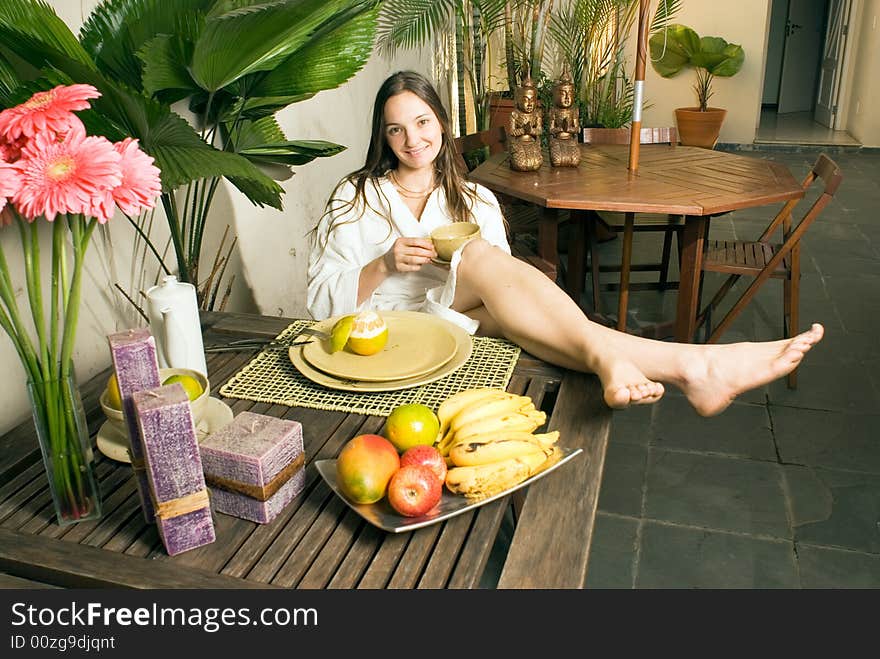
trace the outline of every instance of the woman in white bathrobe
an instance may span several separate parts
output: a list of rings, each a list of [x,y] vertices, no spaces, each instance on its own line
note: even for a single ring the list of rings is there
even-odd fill
[[[725,409],[738,394],[788,374],[823,335],[821,324],[791,339],[770,342],[706,345],[668,343],[629,335],[590,321],[571,298],[537,269],[511,256],[501,211],[491,191],[466,181],[457,164],[449,119],[433,86],[420,74],[404,71],[393,74],[382,85],[374,102],[371,139],[364,167],[344,178],[334,191],[312,236],[308,276],[308,307],[314,318],[322,319],[370,308],[377,310],[408,309],[441,315],[474,333],[506,337],[538,357],[567,368],[596,373],[603,384],[606,402],[613,408],[659,400],[664,391],[663,382],[679,387],[700,415],[714,415]],[[455,221],[478,223],[482,235],[456,251],[449,266],[435,264],[436,253],[428,236],[435,227]]]

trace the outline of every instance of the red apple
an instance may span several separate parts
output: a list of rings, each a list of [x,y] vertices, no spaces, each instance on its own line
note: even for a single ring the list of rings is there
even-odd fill
[[[421,464],[427,466],[432,469],[437,476],[440,482],[444,484],[447,471],[447,465],[445,459],[438,449],[432,446],[424,445],[419,445],[406,450],[400,458],[400,467],[410,464]]]
[[[428,466],[417,464],[412,464],[400,468],[393,475],[388,485],[387,496],[389,502],[393,509],[400,514],[407,517],[417,517],[430,511],[440,501],[442,493],[442,482],[438,480],[433,470]]]

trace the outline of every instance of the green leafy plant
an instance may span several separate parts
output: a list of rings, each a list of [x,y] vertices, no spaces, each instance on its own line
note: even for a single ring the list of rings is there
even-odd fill
[[[552,16],[553,0],[516,0],[506,3],[504,29],[505,57],[509,91],[515,89],[524,71],[528,70],[533,81],[540,79],[544,70],[544,56],[546,39]]]
[[[639,8],[639,0],[574,0],[553,14],[549,29],[553,48],[572,73],[580,112],[581,125],[617,128],[628,125],[632,118],[634,97],[632,76],[627,72],[627,64],[635,57],[635,48],[628,43],[627,37],[632,31]],[[659,0],[650,27],[651,31],[661,29],[680,8],[682,0]]]
[[[325,90],[340,86],[364,66],[372,51],[380,0],[105,0],[90,14],[77,38],[49,6],[39,0],[4,0],[0,5],[0,107],[8,107],[37,90],[72,82],[93,84],[102,94],[81,117],[89,132],[117,140],[128,136],[139,139],[141,148],[154,157],[162,173],[162,204],[167,220],[179,278],[197,285],[202,308],[213,308],[228,257],[216,259],[206,277],[200,270],[204,233],[217,188],[224,178],[254,204],[281,209],[282,187],[265,172],[283,170],[338,153],[345,147],[327,141],[288,140],[275,119],[276,112]],[[167,273],[171,270],[148,233],[151,217],[128,218]],[[192,114],[188,120],[173,110],[184,102]]]
[[[715,77],[729,77],[735,75],[742,67],[744,60],[744,51],[740,45],[729,43],[721,37],[701,37],[691,28],[678,24],[672,24],[661,30],[656,31],[649,39],[652,66],[661,76],[666,78],[674,76],[684,69],[689,67],[695,70],[697,78],[694,88],[697,95],[700,111],[707,111],[709,100],[713,94],[712,84]]]

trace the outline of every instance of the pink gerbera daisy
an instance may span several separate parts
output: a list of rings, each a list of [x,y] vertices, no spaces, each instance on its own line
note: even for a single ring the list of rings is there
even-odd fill
[[[5,135],[8,140],[14,140],[22,136],[31,137],[40,132],[48,131],[54,133],[65,132],[70,122],[73,111],[89,108],[88,99],[97,98],[101,95],[94,86],[83,84],[60,85],[48,91],[35,93],[27,102],[0,112],[0,134]]]
[[[27,140],[25,137],[20,137],[14,140],[6,140],[1,133],[0,136],[0,160],[10,163],[17,161],[20,157],[22,147],[26,144]]]
[[[137,216],[145,209],[154,207],[158,196],[161,192],[160,170],[153,165],[154,159],[142,151],[138,146],[138,139],[126,138],[122,141],[114,144],[115,150],[121,154],[122,183],[111,191],[113,199],[122,211],[129,216]]]
[[[9,163],[0,161],[0,211],[2,211],[6,205],[9,198],[13,197],[19,190],[22,182],[20,173],[16,167]],[[0,225],[7,224],[4,222],[0,222]]]
[[[22,175],[22,185],[12,199],[20,213],[31,221],[43,214],[50,223],[57,214],[78,213],[96,217],[103,224],[113,213],[91,203],[119,185],[122,179],[120,164],[121,156],[105,137],[86,136],[82,123],[74,123],[62,141],[54,141],[39,135],[28,143],[22,152],[22,158],[16,165]]]

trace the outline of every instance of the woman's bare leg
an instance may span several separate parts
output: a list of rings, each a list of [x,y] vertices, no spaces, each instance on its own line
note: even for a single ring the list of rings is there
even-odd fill
[[[481,320],[482,306],[505,336],[536,356],[566,368],[596,373],[601,380],[609,406],[618,408],[634,403],[649,403],[658,400],[663,392],[662,381],[681,389],[698,413],[709,416],[721,412],[739,394],[784,376],[798,365],[806,352],[823,337],[821,324],[794,338],[781,341],[719,345],[681,344],[653,340],[626,334],[590,321],[569,296],[539,271],[481,240],[474,240],[465,247],[457,272],[458,282],[453,308],[468,313]]]

